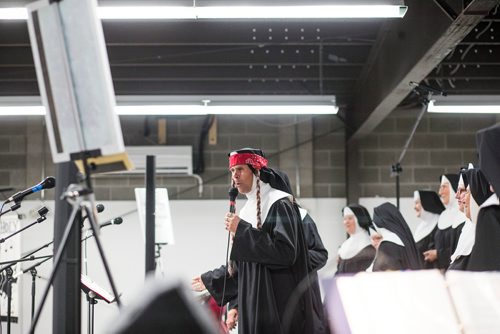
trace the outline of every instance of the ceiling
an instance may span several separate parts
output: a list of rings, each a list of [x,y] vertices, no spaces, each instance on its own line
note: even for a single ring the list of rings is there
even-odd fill
[[[402,103],[411,103],[409,80],[420,82],[457,94],[497,94],[500,90],[500,17],[497,0],[458,1],[454,0],[406,0],[409,10],[404,19],[388,19],[261,21],[104,21],[103,25],[115,91],[117,95],[327,95],[336,95],[342,114],[353,130],[361,136],[371,131],[389,112]],[[38,95],[38,89],[25,21],[0,21],[0,96]],[[109,1],[98,1],[102,4],[185,4],[186,1]],[[31,1],[2,1],[1,6],[19,6]],[[315,4],[331,3],[336,1],[314,1]],[[245,3],[269,3],[253,0]],[[211,2],[198,0],[199,5]],[[302,0],[302,4],[313,4],[309,1]]]

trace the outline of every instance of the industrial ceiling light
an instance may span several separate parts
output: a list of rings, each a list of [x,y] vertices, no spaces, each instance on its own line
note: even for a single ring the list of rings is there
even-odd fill
[[[452,95],[445,97],[437,97],[432,99],[429,103],[428,108],[428,112],[441,113],[459,113],[482,114],[500,113],[500,95]]]
[[[303,115],[337,114],[338,110],[334,96],[299,96],[216,96],[212,97],[192,96],[118,96],[116,110],[117,115],[205,115],[209,114],[224,115]],[[39,97],[0,97],[0,116],[10,116],[45,115],[45,109],[41,104]]]
[[[193,6],[108,6],[98,7],[98,16],[104,20],[167,20],[228,19],[321,19],[344,18],[402,18],[406,14],[408,7],[404,5],[353,5],[321,5],[299,6],[207,6],[203,7]],[[0,20],[27,20],[27,13],[25,8],[0,8]]]
[[[165,6],[139,7],[99,7],[98,14],[101,19],[318,19],[341,18],[400,18],[404,16],[407,10],[407,6],[380,5],[334,5],[326,6],[319,5],[317,6],[224,6],[202,7],[169,7]]]

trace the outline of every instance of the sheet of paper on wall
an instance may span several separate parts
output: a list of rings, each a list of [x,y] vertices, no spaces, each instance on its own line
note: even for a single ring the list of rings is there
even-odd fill
[[[361,273],[353,276],[339,277],[330,282],[336,286],[327,289],[326,301],[331,326],[334,331],[339,329],[344,333],[368,333],[372,334],[411,333],[434,333],[438,334],[451,333],[461,333],[451,298],[446,287],[446,282],[440,271],[428,270],[424,271]],[[340,307],[343,312],[338,312]]]
[[[465,334],[500,333],[500,272],[479,272],[447,271],[446,276],[448,288],[453,299],[456,311],[460,319]]]
[[[155,192],[156,205],[155,206],[155,244],[167,244],[171,245],[175,244],[174,234],[172,224],[171,213],[167,188],[157,188]],[[145,238],[145,204],[146,192],[145,188],[135,188],[135,193],[139,216],[144,238]]]

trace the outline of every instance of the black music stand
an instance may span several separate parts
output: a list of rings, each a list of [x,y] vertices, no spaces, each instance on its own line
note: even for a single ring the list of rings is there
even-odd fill
[[[87,276],[81,274],[81,290],[86,294],[86,298],[88,303],[88,334],[94,334],[94,305],[97,304],[98,300],[105,300],[108,304],[115,301],[115,297],[107,291],[94,282]]]

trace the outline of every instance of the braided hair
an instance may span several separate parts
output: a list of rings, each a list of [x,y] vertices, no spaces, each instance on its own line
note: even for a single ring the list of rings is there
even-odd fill
[[[257,170],[257,173],[253,174],[257,177],[256,184],[256,189],[257,211],[257,229],[261,230],[262,226],[261,213],[261,205],[260,186],[260,174]]]
[[[257,211],[256,213],[257,217],[257,226],[256,224],[257,229],[261,230],[262,226],[261,209],[261,204],[260,183],[260,171],[249,164],[247,164],[247,165],[255,176],[256,178],[256,191]]]

